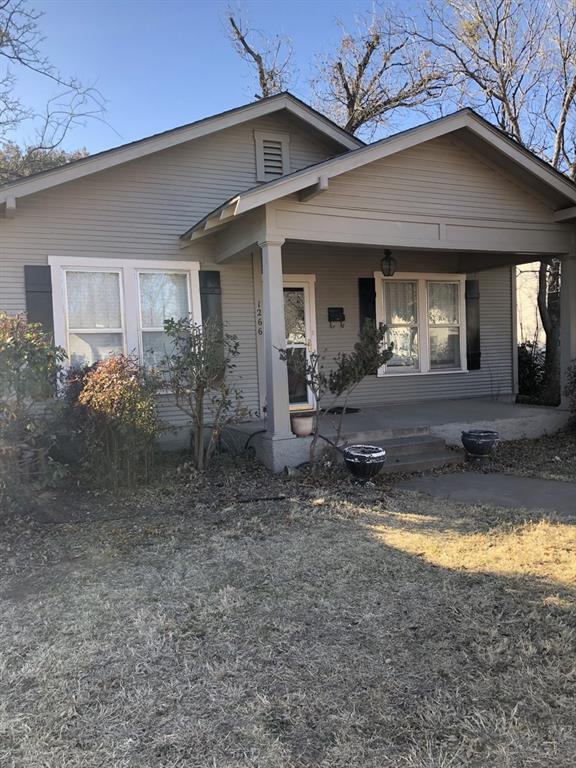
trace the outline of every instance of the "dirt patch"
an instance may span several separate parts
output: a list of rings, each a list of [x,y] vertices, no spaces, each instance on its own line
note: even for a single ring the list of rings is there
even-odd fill
[[[79,516],[73,525],[39,517],[15,521],[1,529],[0,722],[0,764],[22,768],[166,768],[171,767],[282,768],[463,768],[572,766],[576,755],[574,712],[576,686],[574,548],[572,528],[554,519],[529,518],[509,510],[467,507],[389,490],[384,484],[363,490],[353,487],[345,476],[299,477],[288,480],[240,464],[183,486],[176,483],[118,498],[81,494],[51,499],[50,508]]]

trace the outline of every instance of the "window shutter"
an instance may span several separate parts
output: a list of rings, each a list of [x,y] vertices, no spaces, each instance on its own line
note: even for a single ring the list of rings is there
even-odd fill
[[[46,332],[53,334],[53,316],[51,274],[50,266],[38,265],[24,265],[26,311],[28,321],[34,323],[40,323]]]
[[[376,291],[374,278],[358,278],[358,285],[359,313],[359,329],[362,330],[366,322],[370,322],[374,327],[376,324]]]
[[[209,319],[214,319],[222,323],[221,286],[219,271],[206,271],[200,270],[199,275],[202,321],[205,322]]]
[[[480,320],[480,301],[479,280],[466,280],[465,287],[466,321],[467,363],[468,370],[479,370],[481,366]]]

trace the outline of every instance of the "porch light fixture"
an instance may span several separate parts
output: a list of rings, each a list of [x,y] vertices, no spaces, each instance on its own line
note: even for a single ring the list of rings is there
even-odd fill
[[[390,250],[386,248],[385,254],[381,261],[381,271],[384,277],[391,277],[395,274],[397,263]]]

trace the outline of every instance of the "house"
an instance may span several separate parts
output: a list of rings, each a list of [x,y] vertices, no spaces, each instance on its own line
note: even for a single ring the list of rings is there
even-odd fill
[[[89,363],[114,351],[137,352],[146,363],[163,356],[163,320],[190,312],[196,321],[218,312],[241,344],[236,379],[252,412],[265,419],[258,451],[274,469],[302,460],[302,443],[291,434],[290,410],[310,408],[310,395],[279,357],[277,348],[289,347],[293,356],[304,356],[314,347],[332,354],[352,348],[362,322],[370,318],[387,324],[396,352],[388,365],[357,388],[352,404],[385,419],[403,408],[427,406],[431,414],[469,402],[513,402],[516,390],[515,265],[555,255],[563,258],[562,370],[576,354],[576,186],[468,108],[366,146],[289,93],[284,93],[0,187],[1,310],[22,312],[49,325],[72,361]],[[169,395],[162,397],[162,415],[176,425],[186,424]],[[390,251],[385,276],[380,267],[386,251]]]

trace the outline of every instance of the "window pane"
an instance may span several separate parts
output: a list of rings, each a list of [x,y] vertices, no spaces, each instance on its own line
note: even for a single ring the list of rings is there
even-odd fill
[[[429,317],[430,324],[441,325],[454,325],[459,323],[459,286],[454,283],[429,282],[428,287]]]
[[[415,324],[417,321],[417,284],[414,282],[400,281],[385,281],[384,285],[385,291],[385,325],[404,324]]]
[[[447,368],[452,369],[461,367],[460,354],[460,333],[459,328],[440,328],[432,327],[429,329],[430,345],[430,364],[432,369],[436,369]]]
[[[160,368],[163,359],[168,355],[171,354],[173,346],[168,337],[164,332],[160,331],[142,332],[143,358],[144,366],[155,368]]]
[[[186,317],[189,311],[188,300],[187,275],[182,273],[142,273],[139,275],[140,285],[141,323],[143,328],[162,328],[166,319],[172,318],[176,320]]]
[[[417,328],[405,327],[399,327],[395,328],[390,328],[387,333],[387,343],[394,342],[393,357],[388,361],[387,366],[392,367],[418,367],[418,335]]]
[[[287,343],[292,344],[306,344],[305,299],[304,288],[284,288],[284,306],[286,335]]]
[[[112,354],[119,354],[123,352],[123,338],[122,334],[106,333],[87,333],[79,334],[71,333],[69,336],[69,354],[70,364],[75,367],[91,365],[96,361],[104,359]]]
[[[122,327],[120,296],[120,278],[118,273],[108,272],[81,272],[67,271],[66,275],[69,329],[113,329]]]
[[[288,349],[287,356],[289,400],[290,405],[305,404],[308,402],[308,394],[305,375],[307,350],[303,347]]]

